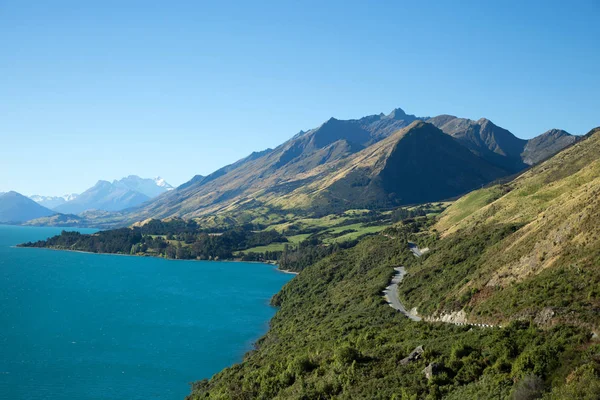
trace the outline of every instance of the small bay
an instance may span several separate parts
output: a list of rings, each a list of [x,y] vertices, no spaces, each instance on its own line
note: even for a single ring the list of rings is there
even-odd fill
[[[276,271],[272,265],[256,263],[165,260],[157,258],[82,253],[32,248],[15,248],[17,243],[39,240],[60,233],[61,228],[38,228],[0,225],[0,399],[59,399],[63,400],[120,399],[182,399],[189,391],[189,382],[211,376],[225,367],[241,361],[243,355],[268,328],[268,322],[277,310],[269,305],[269,299],[293,276]],[[94,231],[81,229],[85,234]]]

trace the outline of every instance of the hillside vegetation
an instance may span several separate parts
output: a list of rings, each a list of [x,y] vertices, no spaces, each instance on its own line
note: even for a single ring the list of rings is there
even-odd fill
[[[404,264],[414,257],[407,249],[406,239],[418,240],[420,236],[396,231],[397,238],[374,237],[363,240],[356,247],[336,253],[307,268],[283,288],[272,302],[280,308],[271,323],[270,331],[257,344],[257,349],[247,354],[243,362],[221,371],[210,380],[196,382],[188,399],[314,399],[343,398],[372,399],[507,398],[512,394],[527,393],[530,381],[535,384],[536,395],[551,391],[554,398],[564,398],[558,393],[600,394],[600,387],[595,383],[598,365],[593,356],[600,351],[600,346],[590,341],[589,330],[561,324],[543,331],[528,321],[515,322],[502,329],[488,329],[410,321],[387,305],[380,294],[388,283],[395,266]],[[420,358],[405,364],[400,362],[418,346],[423,346],[424,352]],[[422,371],[429,365],[435,365],[435,373],[429,380]]]
[[[583,140],[547,161],[527,171],[510,183],[476,191],[460,199],[445,211],[435,227],[436,232],[443,237],[433,245],[432,252],[421,261],[412,263],[409,276],[402,286],[401,296],[410,307],[416,307],[423,315],[436,315],[464,309],[470,320],[489,323],[530,318],[544,324],[576,321],[598,331],[600,323],[600,130],[594,130]]]
[[[416,217],[438,215],[447,205],[443,203],[431,203],[407,208],[403,207],[390,211],[349,210],[339,214],[333,214],[318,218],[295,218],[288,215],[288,219],[275,218],[263,220],[263,224],[257,223],[236,224],[232,222],[223,223],[217,227],[207,227],[192,220],[173,218],[162,220],[151,219],[136,224],[132,227],[102,231],[92,234],[64,231],[59,235],[32,243],[22,243],[20,247],[42,247],[65,250],[161,257],[175,259],[236,259],[246,261],[258,261],[277,262],[282,269],[297,271],[337,251],[355,246],[360,238],[378,233],[389,227],[392,223]],[[61,217],[70,217],[65,215],[57,215],[55,221],[61,221]],[[275,222],[269,226],[266,222]]]

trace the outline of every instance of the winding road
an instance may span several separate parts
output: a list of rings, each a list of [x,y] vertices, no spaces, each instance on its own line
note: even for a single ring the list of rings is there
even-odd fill
[[[400,266],[393,269],[396,271],[391,281],[389,286],[387,286],[383,292],[384,297],[386,301],[390,306],[398,311],[408,318],[413,321],[420,321],[423,319],[415,314],[410,313],[399,300],[398,293],[398,286],[402,281],[406,273],[405,267]],[[414,242],[408,242],[408,246],[415,256],[420,257],[430,250],[428,248],[420,249]],[[439,322],[451,323],[455,325],[466,325],[487,328],[501,327],[500,325],[476,324],[465,322],[456,322],[440,320]]]
[[[400,301],[398,295],[398,285],[403,279],[406,274],[406,271],[404,267],[393,268],[396,272],[393,277],[390,285],[385,288],[384,293],[384,297],[388,303],[391,307],[397,310],[410,319],[414,321],[419,321],[422,319],[420,317],[412,314],[407,311]]]
[[[398,285],[403,279],[406,274],[405,266],[393,268],[396,272],[392,278],[390,285],[383,291],[384,297],[388,304],[393,308],[397,310],[413,321],[421,321],[420,317],[409,312],[406,309],[400,301],[398,295]],[[419,257],[429,250],[428,248],[422,250],[414,243],[409,241],[408,244],[409,248],[417,258]]]

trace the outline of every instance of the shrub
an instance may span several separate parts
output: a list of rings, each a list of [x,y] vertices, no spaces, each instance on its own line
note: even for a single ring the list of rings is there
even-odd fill
[[[360,361],[361,355],[359,351],[354,348],[350,346],[344,346],[337,350],[336,351],[335,356],[335,360],[339,363],[343,365],[350,365],[354,361]]]

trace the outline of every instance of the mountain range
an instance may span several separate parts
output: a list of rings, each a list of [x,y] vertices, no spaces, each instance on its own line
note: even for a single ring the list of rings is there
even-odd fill
[[[254,153],[207,176],[198,176],[174,190],[121,214],[115,221],[125,224],[150,218],[164,218],[176,216],[186,218],[201,218],[217,214],[232,216],[239,220],[246,220],[259,213],[279,212],[312,213],[322,214],[341,211],[350,207],[364,207],[379,208],[451,198],[502,177],[514,174],[574,143],[578,137],[561,130],[552,130],[528,140],[521,139],[485,118],[476,121],[449,115],[441,115],[433,118],[411,115],[398,108],[386,115],[382,113],[351,120],[330,119],[317,128],[300,132],[278,147]]]
[[[417,117],[397,108],[387,115],[382,113],[351,120],[330,119],[315,129],[302,131],[275,148],[253,153],[206,176],[198,175],[177,188],[132,176],[114,182],[100,181],[77,198],[55,207],[56,211],[65,214],[78,214],[91,209],[105,210],[112,213],[80,215],[67,221],[81,225],[108,227],[124,226],[152,218],[182,217],[206,221],[222,218],[234,224],[264,219],[273,214],[324,215],[358,207],[382,209],[403,205],[451,199],[494,181],[520,172],[576,142],[578,137],[556,128],[527,140],[521,139],[486,118],[474,120],[448,115],[432,117]],[[31,223],[42,225],[52,224],[51,220],[42,218]]]
[[[512,172],[517,172],[531,165],[536,164],[575,142],[578,138],[563,130],[553,129],[546,132],[529,140],[520,139],[507,130],[497,126],[489,120],[484,118],[475,121],[448,115],[442,115],[426,120],[456,139],[476,154],[496,165]]]
[[[64,204],[69,201],[73,200],[79,195],[74,193],[72,194],[68,194],[61,196],[51,196],[35,195],[29,196],[30,199],[41,205],[50,209],[53,209],[58,206]]]
[[[122,179],[111,182],[101,180],[95,185],[80,195],[72,194],[61,196],[49,196],[33,195],[28,198],[16,192],[0,193],[0,222],[15,223],[21,223],[40,220],[42,225],[61,226],[79,226],[84,221],[106,217],[109,212],[113,212],[138,205],[173,189],[165,180],[159,177],[152,179],[144,179],[134,175],[131,175]]]
[[[159,177],[152,179],[146,179],[131,175],[121,179],[111,182],[103,180],[98,181],[95,185],[82,193],[73,197],[69,200],[56,205],[52,209],[63,214],[78,214],[88,210],[120,211],[120,210],[138,205],[165,192],[174,189],[165,180]]]

